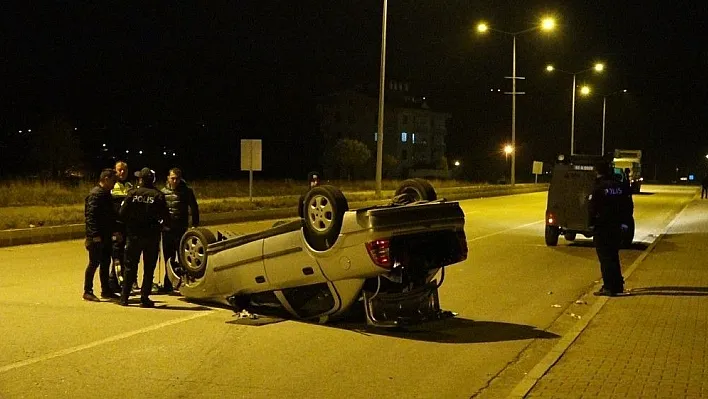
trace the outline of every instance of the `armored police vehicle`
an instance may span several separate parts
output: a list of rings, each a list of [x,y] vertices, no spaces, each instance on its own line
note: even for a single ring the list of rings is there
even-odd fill
[[[568,158],[560,154],[552,172],[552,177],[549,188],[545,218],[545,242],[547,246],[556,246],[561,235],[568,241],[574,241],[579,233],[590,239],[593,233],[590,227],[590,220],[588,208],[589,200],[597,175],[595,168],[595,164],[601,161],[611,162],[612,158],[603,157],[598,155],[574,155]],[[623,231],[622,246],[627,248],[631,245],[635,232],[634,220],[632,216],[627,229]],[[614,167],[615,179],[626,184],[626,177],[621,169]]]

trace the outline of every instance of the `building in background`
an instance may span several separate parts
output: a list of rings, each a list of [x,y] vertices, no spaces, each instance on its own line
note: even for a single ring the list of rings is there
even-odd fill
[[[390,178],[424,177],[449,178],[446,154],[447,122],[452,117],[449,113],[432,110],[428,105],[425,97],[414,93],[409,83],[391,80],[387,83],[385,96],[384,125],[384,176]],[[374,175],[376,159],[378,112],[378,93],[374,90],[359,88],[333,93],[321,99],[318,106],[319,126],[325,152],[341,139],[351,139],[363,142],[372,153],[370,176]]]

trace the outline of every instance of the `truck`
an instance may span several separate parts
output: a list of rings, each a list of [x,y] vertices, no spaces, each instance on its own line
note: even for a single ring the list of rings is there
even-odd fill
[[[613,163],[614,167],[624,170],[629,169],[628,179],[633,193],[640,193],[643,180],[641,170],[641,160],[642,152],[641,150],[619,149],[615,149],[614,154]]]

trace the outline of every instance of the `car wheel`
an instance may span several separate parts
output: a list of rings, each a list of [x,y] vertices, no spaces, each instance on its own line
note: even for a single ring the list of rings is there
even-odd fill
[[[635,222],[633,217],[627,224],[628,229],[622,231],[621,244],[621,248],[630,248],[633,242],[634,237],[635,233]]]
[[[554,226],[546,226],[545,229],[545,242],[547,246],[556,246],[558,242],[560,231],[558,227]]]
[[[184,270],[190,277],[197,278],[202,277],[206,271],[208,257],[207,250],[208,245],[216,242],[216,238],[212,232],[205,228],[189,229],[181,238],[178,255],[180,264]]]
[[[577,234],[574,232],[565,232],[564,234],[564,238],[568,241],[574,241],[576,238]]]
[[[405,193],[411,195],[415,201],[419,201],[423,200],[428,201],[433,201],[437,199],[437,195],[435,190],[431,184],[427,180],[419,178],[410,179],[404,180],[396,191],[394,196],[397,196]]]
[[[305,196],[303,203],[304,229],[305,237],[309,245],[314,249],[320,251],[330,248],[335,242],[340,232],[344,215],[348,208],[348,203],[342,192],[334,186],[325,185],[312,188]]]

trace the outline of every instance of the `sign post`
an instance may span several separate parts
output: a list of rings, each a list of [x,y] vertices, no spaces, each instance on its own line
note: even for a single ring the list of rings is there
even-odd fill
[[[538,175],[543,173],[543,162],[537,161],[533,161],[532,170],[532,172],[535,176],[535,184],[537,184],[538,180]]]
[[[241,139],[241,171],[249,171],[249,199],[252,203],[253,171],[262,171],[262,141],[259,139]]]

